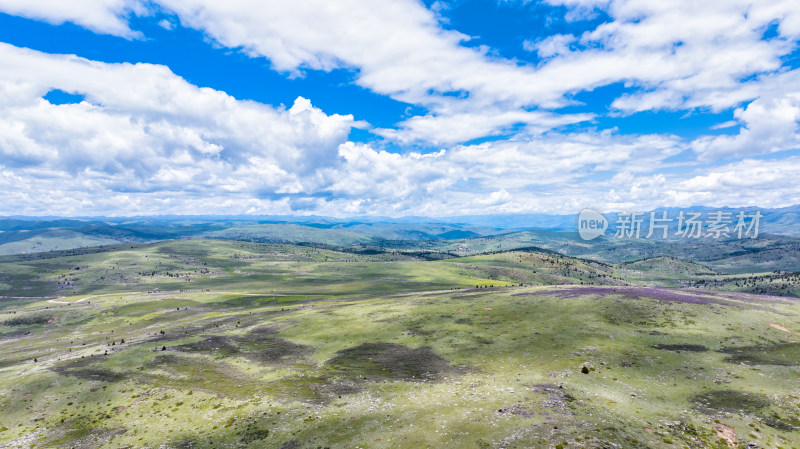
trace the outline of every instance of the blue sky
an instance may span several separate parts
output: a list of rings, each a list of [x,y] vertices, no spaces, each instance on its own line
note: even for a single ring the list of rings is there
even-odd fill
[[[635,0],[455,1],[375,0],[371,1],[139,0],[0,0],[0,215],[277,214],[429,216],[519,212],[572,213],[585,206],[614,210],[697,205],[781,207],[800,203],[796,174],[800,172],[800,4],[797,0],[677,2]]]

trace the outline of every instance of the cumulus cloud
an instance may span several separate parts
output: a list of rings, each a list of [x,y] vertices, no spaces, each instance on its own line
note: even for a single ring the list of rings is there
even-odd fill
[[[707,108],[717,111],[757,98],[761,91],[742,78],[767,76],[782,67],[781,57],[791,52],[800,33],[800,13],[795,1],[761,2],[747,0],[700,2],[685,0],[668,4],[639,0],[587,1],[550,1],[569,7],[575,21],[600,8],[613,19],[579,37],[556,35],[526,45],[548,60],[539,66],[523,65],[489,56],[484,50],[462,46],[469,37],[440,27],[435,14],[416,1],[342,2],[258,2],[239,0],[221,3],[204,0],[158,0],[163,7],[177,14],[185,25],[200,29],[227,47],[242,48],[251,55],[268,57],[278,70],[352,68],[357,70],[357,84],[399,100],[429,108],[429,115],[409,119],[394,130],[381,131],[381,135],[406,142],[429,138],[435,143],[464,142],[480,134],[493,135],[504,131],[514,115],[522,123],[543,126],[542,116],[526,115],[531,107],[548,108],[566,105],[565,95],[621,81],[640,89],[614,100],[613,107],[624,113],[658,109]],[[473,117],[482,124],[470,133],[447,125],[474,122]],[[777,36],[769,40],[761,39],[769,26],[776,26]],[[491,113],[492,108],[508,111],[504,114]]]
[[[516,141],[504,140],[458,147],[427,154],[411,152],[402,155],[374,149],[369,145],[350,143],[340,146],[340,153],[346,161],[330,179],[337,180],[327,188],[334,198],[349,201],[349,209],[388,215],[407,214],[457,215],[493,211],[517,212],[530,210],[568,211],[608,191],[608,184],[591,181],[595,178],[604,179],[624,167],[639,175],[651,171],[653,166],[682,151],[679,140],[673,137],[653,136],[627,137],[606,133],[543,135]]]
[[[8,94],[0,105],[0,153],[7,168],[43,167],[75,174],[97,172],[115,176],[108,183],[121,183],[131,189],[188,189],[194,184],[214,183],[213,174],[247,170],[252,177],[246,180],[250,186],[262,185],[285,189],[294,184],[292,178],[313,173],[319,167],[335,163],[338,158],[338,145],[345,141],[353,123],[353,116],[327,115],[300,96],[290,109],[276,108],[250,101],[239,101],[220,91],[193,86],[164,67],[146,64],[107,64],[64,55],[51,55],[0,43],[0,56],[6,63],[0,69],[0,91]],[[85,100],[77,104],[51,104],[42,97],[53,89],[84,95]],[[188,176],[199,168],[195,176]]]
[[[549,36],[536,47],[548,56],[561,55],[539,70],[490,57],[478,50],[460,45],[469,36],[440,28],[433,13],[415,1],[337,2],[335,6],[321,0],[298,3],[235,1],[222,3],[205,0],[159,0],[160,5],[177,14],[185,24],[203,30],[224,45],[269,58],[279,70],[293,70],[304,67],[326,70],[336,67],[351,67],[359,69],[358,83],[373,90],[411,103],[433,105],[450,102],[439,94],[463,90],[470,95],[463,101],[478,104],[504,102],[520,105],[555,104],[566,93],[623,80],[636,81],[653,88],[683,92],[682,82],[696,89],[735,84],[741,77],[777,69],[781,65],[779,58],[793,49],[791,41],[800,36],[800,13],[794,1],[769,2],[737,1],[695,2],[688,0],[668,4],[639,0],[621,0],[605,2],[551,1],[574,8],[602,8],[614,19],[579,37],[582,47],[566,52],[571,36]],[[761,40],[766,27],[777,22],[779,37],[768,41]],[[618,107],[632,109],[636,106],[621,102]]]
[[[446,215],[498,211],[572,211],[588,203],[605,208],[709,204],[780,206],[799,201],[788,176],[799,167],[795,157],[779,161],[750,158],[719,165],[718,159],[769,154],[797,148],[800,105],[798,71],[785,69],[781,58],[794,51],[800,32],[800,12],[795,0],[763,2],[745,0],[659,3],[641,0],[548,0],[569,9],[568,20],[582,20],[601,10],[611,19],[579,36],[558,35],[524,44],[543,59],[535,65],[500,59],[485,48],[465,46],[470,37],[441,27],[441,18],[415,0],[267,2],[191,0],[85,0],[65,6],[44,0],[0,0],[1,11],[57,23],[69,21],[98,32],[133,38],[141,37],[127,25],[130,15],[147,15],[158,9],[170,16],[168,22],[199,29],[219,44],[268,59],[274,68],[297,76],[308,70],[351,69],[358,85],[405,102],[426,107],[426,113],[372,132],[399,143],[421,145],[425,151],[390,152],[379,144],[349,142],[350,128],[362,125],[350,115],[327,114],[302,97],[286,108],[235,99],[222,91],[191,85],[164,66],[148,64],[108,64],[66,55],[50,55],[0,43],[0,186],[5,210],[15,213],[92,214],[99,210],[123,213],[284,213],[306,210],[324,214]],[[626,92],[610,105],[618,115],[658,109],[734,110],[739,134],[706,136],[688,142],[674,135],[624,135],[612,130],[576,131],[566,126],[592,121],[596,115],[553,112],[570,103],[572,94],[623,81]],[[55,105],[42,98],[54,88],[83,96],[84,102]],[[696,153],[704,166],[676,156]],[[509,136],[473,145],[463,142],[505,135]],[[750,185],[742,186],[741,176],[758,174]]]
[[[800,148],[800,82],[790,90],[778,96],[769,95],[759,98],[746,106],[735,110],[734,115],[738,123],[742,124],[738,134],[700,137],[691,144],[702,160],[715,160],[719,158],[765,154]],[[799,76],[800,71],[795,71]]]
[[[595,114],[557,114],[541,111],[483,109],[485,110],[438,115],[415,116],[398,123],[398,129],[377,129],[373,131],[377,134],[404,143],[420,143],[430,145],[448,145],[509,132],[516,134],[540,134],[562,126],[587,121],[594,118]]]
[[[143,0],[72,0],[68,1],[58,0],[0,0],[0,11],[10,14],[35,19],[43,20],[55,24],[71,22],[96,32],[114,35],[129,38],[141,38],[142,34],[130,29],[127,22],[128,17],[132,14],[145,15],[148,11]]]
[[[800,35],[800,12],[795,1],[757,2],[744,0],[699,2],[685,1],[662,3],[637,0],[621,0],[608,3],[607,10],[614,19],[583,35],[580,42],[592,46],[603,46],[600,51],[584,51],[574,57],[591,59],[593,63],[608,71],[601,70],[602,76],[639,83],[644,91],[627,94],[612,103],[615,108],[627,112],[657,109],[677,109],[706,107],[717,111],[754,98],[758,94],[743,79],[779,71],[782,65],[781,56],[788,54],[796,47],[794,43]],[[766,29],[777,24],[777,36],[764,40]]]
[[[411,119],[383,135],[406,143],[430,136],[438,143],[472,139],[477,132],[448,132],[433,122],[454,123],[465,117],[479,117],[485,109],[502,109],[509,114],[487,114],[481,129],[487,136],[503,132],[514,114],[535,127],[540,116],[526,115],[531,109],[560,107],[570,103],[564,96],[622,81],[629,85],[629,91],[612,103],[614,108],[623,113],[657,109],[709,108],[717,111],[756,99],[760,94],[757,80],[781,70],[781,57],[791,53],[800,34],[800,11],[795,0],[763,2],[748,0],[655,2],[642,0],[548,0],[549,4],[567,7],[569,20],[582,20],[600,9],[612,19],[579,36],[555,35],[524,45],[530,50],[535,50],[547,61],[537,66],[492,57],[486,48],[463,46],[471,37],[442,27],[436,13],[415,0],[336,1],[310,0],[300,2],[241,0],[153,0],[146,5],[176,15],[183,25],[201,30],[223,46],[239,49],[252,56],[268,58],[275,69],[295,73],[307,70],[353,69],[356,83],[377,93],[429,109],[427,116]],[[145,3],[135,0],[84,0],[68,7],[46,0],[0,0],[0,10],[57,22],[69,20],[99,32],[130,36],[125,20],[131,13],[146,14]],[[774,27],[776,37],[762,39],[769,27]]]
[[[164,67],[146,64],[107,64],[66,55],[51,55],[0,43],[0,57],[9,63],[0,68],[0,88],[6,94],[0,104],[0,153],[2,159],[4,207],[16,213],[44,212],[71,215],[98,210],[150,213],[246,210],[277,213],[301,210],[392,214],[485,211],[488,207],[504,209],[515,203],[530,190],[567,183],[625,166],[637,172],[681,150],[677,139],[660,136],[624,137],[608,133],[537,135],[514,141],[500,141],[450,148],[433,153],[410,152],[399,154],[347,141],[347,134],[355,122],[351,116],[328,115],[301,97],[289,108],[275,108],[250,101],[239,101],[220,91],[193,86]],[[81,95],[85,100],[72,104],[52,104],[43,98],[52,88]]]
[[[637,174],[622,172],[607,181],[597,184],[602,193],[594,204],[599,204],[606,210],[649,210],[667,205],[677,207],[707,206],[716,207],[743,207],[748,206],[771,207],[784,207],[800,203],[800,193],[796,188],[795,175],[800,169],[800,157],[794,156],[781,159],[749,159],[711,167],[696,168],[688,167],[684,170],[653,174],[641,173]]]
[[[561,54],[569,53],[569,45],[577,40],[574,35],[555,34],[538,41],[533,41],[527,40],[523,42],[523,47],[526,51],[537,52],[541,58],[549,58]]]

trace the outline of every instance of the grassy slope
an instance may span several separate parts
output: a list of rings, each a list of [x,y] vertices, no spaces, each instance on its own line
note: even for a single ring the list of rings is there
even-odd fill
[[[549,252],[537,250],[519,250],[512,251],[449,259],[437,262],[442,265],[450,265],[459,268],[459,273],[471,273],[494,280],[501,280],[514,284],[580,284],[584,283],[601,284],[625,284],[617,275],[613,266],[592,261],[572,258]]]
[[[82,233],[67,229],[60,230],[55,230],[37,233],[31,237],[0,244],[0,256],[5,255],[39,252],[47,252],[62,249],[66,249],[96,246],[117,243],[118,240],[102,236],[89,236]]]
[[[563,256],[555,253],[533,249],[494,253],[426,262],[412,256],[416,251],[362,254],[286,244],[264,244],[234,241],[201,239],[171,241],[145,245],[129,244],[41,254],[0,257],[0,296],[49,296],[85,293],[138,290],[188,290],[211,289],[222,283],[240,290],[257,288],[272,291],[271,285],[278,285],[285,291],[299,294],[328,295],[409,291],[419,290],[528,284],[623,284],[678,287],[687,286],[788,296],[800,296],[800,275],[791,272],[756,274],[721,274],[703,264],[684,261],[670,257],[658,257],[613,265]]]
[[[496,229],[430,223],[424,224],[353,223],[349,224],[320,223],[304,225],[283,223],[215,222],[188,221],[184,222],[135,221],[114,223],[86,222],[63,220],[37,222],[0,220],[0,226],[9,231],[0,234],[0,255],[26,253],[122,242],[146,242],[195,236],[257,242],[310,243],[344,251],[363,250],[404,252],[408,257],[421,256],[430,258],[474,255],[534,246],[568,255],[610,263],[619,263],[665,256],[702,264],[720,273],[733,274],[766,273],[778,270],[800,273],[800,238],[763,234],[757,239],[718,241],[709,239],[672,241],[649,239],[630,240],[602,239],[585,242],[573,232],[528,231],[512,232],[473,238],[428,240],[440,234],[450,236],[475,230],[484,234],[502,232]],[[754,291],[769,292],[777,290],[766,285]]]
[[[119,294],[104,296],[65,306],[39,301],[14,307],[3,328],[0,398],[4,411],[0,441],[86,447],[189,447],[278,447],[294,440],[298,447],[551,447],[566,440],[571,448],[613,443],[626,447],[722,447],[714,430],[715,420],[733,428],[742,440],[766,447],[793,447],[800,424],[796,365],[800,349],[795,336],[768,326],[775,321],[800,332],[798,302],[748,296],[708,295],[714,306],[633,297],[621,289],[604,295],[577,287],[521,287],[306,302],[302,297],[271,299],[219,293]],[[754,354],[768,354],[756,363],[728,362],[730,348],[748,348]],[[430,378],[410,377],[408,367],[417,358],[435,369]],[[358,356],[366,342],[379,350],[371,359]],[[692,351],[671,349],[671,345],[691,345]]]
[[[181,222],[137,221],[106,223],[99,221],[61,220],[16,220],[0,219],[0,228],[5,229],[0,235],[0,256],[5,255],[36,253],[90,247],[100,245],[111,245],[126,242],[149,242],[179,238],[186,238],[232,226],[223,222],[207,223],[195,221],[189,222]]]
[[[459,276],[454,274],[455,268],[445,265],[421,264],[405,256],[388,254],[360,255],[292,245],[276,245],[214,240],[182,240],[148,245],[133,245],[109,252],[102,252],[63,257],[22,260],[18,256],[0,260],[0,296],[44,296],[133,290],[198,290],[213,289],[221,285],[238,290],[257,289],[272,292],[279,286],[281,291],[296,294],[367,294],[436,288],[466,287],[477,283],[484,285],[504,285],[508,284],[470,275]]]
[[[373,238],[365,234],[339,229],[323,229],[295,224],[249,224],[236,226],[223,230],[210,232],[205,235],[211,238],[220,238],[261,242],[312,242],[330,245],[347,245],[372,242]]]
[[[731,426],[741,442],[755,442],[761,447],[800,447],[800,393],[797,384],[800,349],[800,301],[731,293],[686,292],[679,296],[619,286],[575,286],[464,288],[479,285],[600,282],[619,285],[621,272],[634,270],[529,250],[431,262],[409,261],[401,255],[356,255],[306,247],[200,240],[120,247],[110,252],[0,263],[8,297],[52,292],[57,282],[73,281],[58,300],[10,298],[0,300],[0,446],[105,447],[551,447],[568,442],[564,447],[723,447],[714,427]],[[645,285],[656,279],[671,279],[702,267],[668,260],[636,262],[634,283]],[[686,303],[694,297],[710,304]]]
[[[619,263],[667,256],[690,262],[699,262],[712,268],[716,271],[733,274],[772,271],[777,269],[800,272],[800,238],[762,234],[758,239],[735,239],[726,241],[709,239],[666,241],[654,239],[600,239],[589,241],[582,241],[575,232],[523,231],[481,238],[429,242],[431,248],[460,255],[469,255],[491,251],[505,251],[528,246],[535,246],[570,256],[590,259],[610,263]]]

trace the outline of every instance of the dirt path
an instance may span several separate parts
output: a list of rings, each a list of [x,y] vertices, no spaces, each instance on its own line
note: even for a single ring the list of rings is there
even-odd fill
[[[798,337],[800,337],[800,333],[795,332],[790,330],[783,326],[775,323],[768,323],[769,326],[779,330],[785,332],[792,334]]]
[[[243,292],[221,291],[217,291],[213,290],[209,292],[202,292],[208,294],[227,294],[231,295],[252,296],[270,296],[279,297],[288,296],[283,294],[263,293],[249,293]]]
[[[74,301],[65,301],[54,299],[49,299],[47,302],[57,304],[71,304],[80,303],[90,299],[117,294],[132,293],[137,293],[135,292],[118,292],[116,293],[111,293],[95,295],[84,297]],[[281,294],[251,293],[227,291],[212,291],[208,292],[192,292],[194,293],[217,294],[225,294],[247,296],[266,296],[281,297],[288,296]],[[166,291],[164,292],[158,292],[158,294],[165,295],[179,295],[191,292],[170,292]]]
[[[111,294],[102,294],[100,295],[96,295],[84,297],[72,302],[66,301],[61,301],[53,299],[48,300],[49,303],[62,304],[69,304],[80,303],[89,299],[96,298],[96,297],[107,296]]]

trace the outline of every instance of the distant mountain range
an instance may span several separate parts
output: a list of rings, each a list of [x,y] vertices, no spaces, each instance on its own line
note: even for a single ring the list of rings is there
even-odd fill
[[[559,215],[533,213],[438,217],[362,217],[340,218],[316,216],[169,216],[143,217],[16,217],[0,218],[0,255],[69,249],[129,242],[141,243],[182,238],[215,238],[269,242],[302,243],[316,243],[328,245],[375,245],[386,246],[387,242],[451,241],[499,236],[526,230],[548,231],[546,241],[577,240],[577,214]],[[688,208],[667,208],[654,210],[659,217],[665,210],[669,217],[676,217],[681,210],[707,213],[722,209],[735,217],[740,211],[751,212],[759,210],[762,214],[759,233],[800,237],[800,205],[777,209],[692,207]],[[613,233],[619,214],[613,212],[605,214],[610,226],[609,237]],[[650,216],[648,211],[642,215],[646,226]],[[672,222],[670,229],[674,231],[677,222]]]

